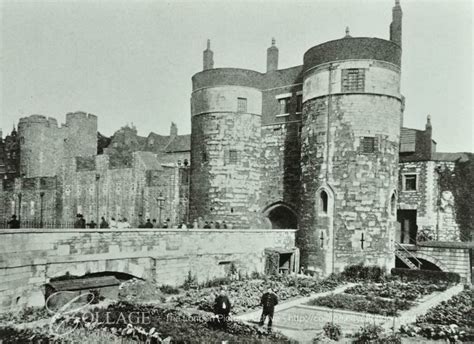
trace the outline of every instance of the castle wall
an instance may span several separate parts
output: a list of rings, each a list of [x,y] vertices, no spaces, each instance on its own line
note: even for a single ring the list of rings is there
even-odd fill
[[[68,274],[78,276],[99,272],[116,272],[125,273],[141,278],[155,280],[160,284],[182,285],[190,272],[202,283],[217,277],[224,277],[230,263],[234,262],[236,267],[243,275],[255,272],[263,273],[265,265],[265,248],[277,248],[294,249],[294,230],[172,230],[149,229],[103,230],[91,229],[69,230],[22,230],[0,231],[0,311],[14,310],[29,305],[44,305],[44,285],[52,278]]]
[[[247,87],[227,86],[216,86],[193,91],[192,102],[191,166],[190,203],[190,217],[192,221],[201,217],[205,221],[224,221],[240,228],[258,227],[261,219],[259,206],[260,198],[261,119],[262,98],[260,90]],[[245,99],[245,108],[239,109],[239,98]]]

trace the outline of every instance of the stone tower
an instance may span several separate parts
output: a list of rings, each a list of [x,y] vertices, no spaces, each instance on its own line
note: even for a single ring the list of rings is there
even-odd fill
[[[57,175],[63,159],[66,158],[92,156],[97,154],[97,117],[93,115],[80,112],[75,113],[68,113],[66,116],[66,124],[59,127],[55,118],[47,118],[41,115],[32,115],[28,117],[21,118],[19,122],[18,131],[21,152],[20,159],[20,175],[26,177],[34,177],[53,176]]]
[[[240,228],[247,228],[258,225],[259,212],[260,181],[261,127],[262,93],[259,88],[260,73],[248,70],[230,68],[206,69],[205,63],[205,70],[192,76],[193,90],[191,100],[191,169],[190,192],[190,216],[191,222],[200,217],[205,221],[224,221]]]
[[[303,108],[301,142],[301,164],[302,184],[300,214],[300,226],[297,241],[302,253],[301,265],[322,275],[342,270],[344,266],[361,262],[390,268],[394,266],[393,254],[396,192],[398,177],[399,136],[402,114],[402,97],[400,93],[400,72],[401,46],[396,37],[401,37],[401,23],[391,25],[391,41],[375,38],[353,38],[347,34],[344,38],[327,42],[309,49],[304,56]],[[397,17],[401,18],[401,10],[397,1],[396,10]]]

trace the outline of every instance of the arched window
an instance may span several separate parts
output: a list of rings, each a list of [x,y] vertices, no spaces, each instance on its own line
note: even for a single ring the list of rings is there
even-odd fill
[[[320,210],[322,214],[327,214],[328,212],[328,195],[326,191],[322,190],[320,193]]]
[[[396,214],[396,197],[394,192],[391,197],[390,204],[390,212],[392,216],[395,216]]]

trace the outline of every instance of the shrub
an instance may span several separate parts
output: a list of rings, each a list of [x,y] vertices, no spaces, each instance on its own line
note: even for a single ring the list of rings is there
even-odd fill
[[[351,281],[368,280],[376,282],[379,282],[383,280],[385,274],[383,269],[378,266],[365,266],[362,264],[347,266],[342,273],[342,276],[346,278],[347,280]]]
[[[180,292],[178,288],[168,285],[163,285],[159,288],[160,290],[160,291],[166,294],[179,294]]]
[[[456,273],[450,272],[437,271],[427,270],[404,269],[400,268],[394,268],[390,271],[392,275],[400,276],[402,279],[411,280],[426,280],[436,282],[441,281],[445,281],[453,283],[460,283],[460,275]]]
[[[183,284],[183,289],[188,290],[192,288],[196,288],[197,286],[197,277],[190,272],[192,271],[188,271],[188,274]]]
[[[359,344],[370,343],[374,342],[382,337],[384,330],[380,325],[372,324],[367,324],[359,329],[354,335],[355,338],[354,343]]]
[[[323,328],[325,335],[332,340],[337,341],[341,338],[342,333],[341,328],[339,325],[332,323],[329,322],[325,324]]]

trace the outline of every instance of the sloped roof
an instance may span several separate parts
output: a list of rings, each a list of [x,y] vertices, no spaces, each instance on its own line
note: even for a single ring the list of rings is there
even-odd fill
[[[115,286],[120,284],[119,280],[113,276],[101,276],[99,277],[85,278],[64,280],[51,282],[48,284],[51,286],[57,291],[68,290],[80,290],[94,288],[111,286]]]
[[[432,154],[432,160],[437,161],[455,161],[459,159],[460,159],[461,163],[469,160],[469,154],[464,152],[458,152],[454,153],[448,152],[445,153],[441,152],[437,152]]]
[[[170,140],[170,136],[165,136],[157,134],[153,132],[150,132],[144,143],[144,148],[147,150],[155,152],[159,152],[164,151]]]
[[[179,135],[174,138],[166,147],[165,150],[167,153],[178,152],[185,152],[190,151],[191,139],[191,135],[187,134],[189,135]]]
[[[149,152],[140,151],[135,153],[143,164],[146,171],[147,170],[160,170],[163,168],[162,167],[154,153],[150,152]]]

